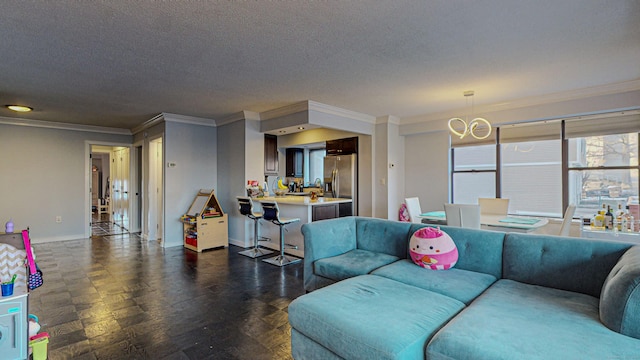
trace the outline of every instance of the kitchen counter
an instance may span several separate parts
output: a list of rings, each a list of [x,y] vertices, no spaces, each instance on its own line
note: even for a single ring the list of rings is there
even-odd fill
[[[271,201],[275,201],[279,204],[286,204],[302,206],[314,206],[326,204],[350,203],[353,201],[350,199],[340,198],[320,197],[316,200],[311,200],[310,196],[309,196],[304,193],[298,193],[301,195],[274,196],[265,197],[261,198],[255,198],[254,201],[260,201],[264,200]]]
[[[286,226],[285,243],[293,245],[298,249],[285,248],[285,253],[301,258],[304,257],[304,239],[301,232],[302,225],[310,222],[339,217],[341,215],[351,215],[352,211],[352,200],[343,198],[320,198],[312,201],[309,196],[269,196],[271,197],[254,198],[255,207],[255,211],[261,212],[260,201],[273,201],[277,202],[280,212],[281,219],[292,218],[300,218],[299,222],[293,223]],[[263,220],[261,226],[261,236],[270,239],[270,242],[261,242],[262,246],[279,251],[279,226]]]

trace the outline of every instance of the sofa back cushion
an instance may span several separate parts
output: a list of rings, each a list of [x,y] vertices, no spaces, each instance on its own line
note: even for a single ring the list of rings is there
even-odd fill
[[[600,300],[600,319],[610,329],[616,331],[625,335],[640,339],[640,244],[629,249],[625,253],[611,271],[604,284]]]
[[[625,251],[633,245],[625,243],[602,241],[589,239],[518,233],[508,233],[505,238],[503,257],[503,278],[514,280],[525,283],[587,294],[595,297],[599,297],[604,282],[609,273]]]
[[[411,223],[401,222],[382,219],[358,217],[356,220],[356,234],[357,248],[374,252],[383,253],[401,258],[407,258],[409,235]]]
[[[454,268],[489,274],[499,279],[502,277],[502,258],[503,244],[505,233],[501,232],[472,229],[448,226],[440,226],[440,229],[447,233],[453,240],[458,250],[458,260]],[[421,227],[434,225],[423,225],[415,224],[411,227],[407,241],[408,243],[412,234]]]

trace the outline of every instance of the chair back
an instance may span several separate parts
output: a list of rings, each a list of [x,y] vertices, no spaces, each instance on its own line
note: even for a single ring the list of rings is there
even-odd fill
[[[561,236],[569,236],[571,225],[572,220],[576,209],[576,205],[573,205],[573,204],[568,206],[565,212],[559,234]]]
[[[444,204],[447,223],[448,226],[452,226],[476,229],[480,229],[480,206],[473,204]]]
[[[276,201],[262,201],[261,203],[263,211],[263,219],[268,221],[272,221],[281,222],[279,216],[279,208]]]
[[[506,216],[508,213],[509,199],[497,198],[479,198],[478,201],[482,214],[502,215]]]
[[[242,215],[251,216],[253,216],[254,211],[253,210],[253,202],[251,198],[249,197],[237,197],[238,202],[239,206],[239,210]]]
[[[421,223],[421,219],[418,217],[422,213],[421,210],[419,199],[418,197],[413,197],[409,198],[405,198],[405,202],[411,223]]]

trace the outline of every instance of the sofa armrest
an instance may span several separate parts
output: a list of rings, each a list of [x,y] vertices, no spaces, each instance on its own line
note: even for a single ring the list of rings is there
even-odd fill
[[[302,233],[304,237],[304,286],[306,291],[312,291],[316,289],[332,283],[329,279],[322,278],[314,274],[314,263],[316,260],[343,254],[356,248],[356,228],[355,217],[345,217],[335,219],[325,220],[304,224],[302,227]]]
[[[606,326],[612,330],[628,336],[640,339],[640,245],[632,247],[626,251],[613,268],[605,281],[600,298],[600,319]]]

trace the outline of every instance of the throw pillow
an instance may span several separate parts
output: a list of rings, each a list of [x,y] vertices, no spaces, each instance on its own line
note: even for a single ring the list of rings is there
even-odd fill
[[[452,268],[456,263],[458,259],[458,251],[456,245],[448,234],[438,228],[425,227],[414,232],[410,239],[410,254],[414,263],[424,268],[436,270],[444,270]]]

